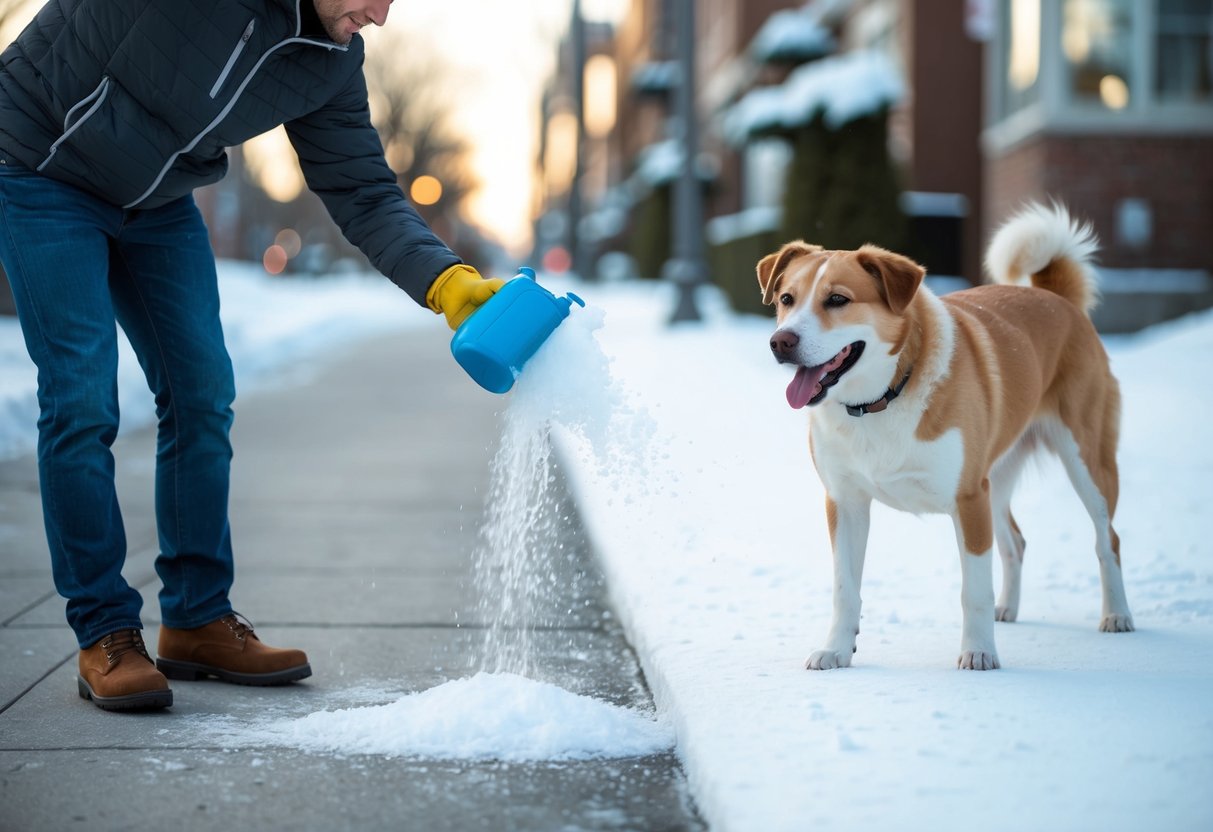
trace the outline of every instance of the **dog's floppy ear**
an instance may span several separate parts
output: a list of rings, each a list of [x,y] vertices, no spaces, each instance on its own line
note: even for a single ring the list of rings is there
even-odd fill
[[[821,251],[822,247],[818,245],[808,244],[801,240],[797,240],[783,245],[778,252],[767,255],[761,259],[757,265],[757,274],[758,282],[763,293],[763,303],[767,305],[774,304],[776,291],[781,278],[788,264],[797,257]]]
[[[909,258],[872,245],[863,245],[857,252],[857,258],[860,265],[880,283],[882,294],[892,311],[897,314],[901,314],[912,300],[925,275],[925,269]]]

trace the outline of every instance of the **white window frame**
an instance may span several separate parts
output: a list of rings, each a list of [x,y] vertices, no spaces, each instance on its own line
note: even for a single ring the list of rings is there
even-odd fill
[[[1063,0],[1041,0],[1040,94],[1036,102],[1005,116],[1000,113],[1004,84],[1005,43],[1002,37],[994,37],[988,43],[986,52],[987,88],[986,127],[982,135],[983,146],[990,152],[1000,153],[1039,133],[1160,135],[1180,133],[1213,134],[1213,103],[1171,102],[1159,101],[1155,92],[1158,6],[1156,2],[1134,2],[1131,7],[1134,18],[1130,97],[1129,103],[1123,110],[1112,110],[1098,104],[1075,100],[1071,94],[1069,70],[1062,47]]]

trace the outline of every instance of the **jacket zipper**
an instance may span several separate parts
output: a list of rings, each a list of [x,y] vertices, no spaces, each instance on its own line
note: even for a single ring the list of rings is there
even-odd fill
[[[259,58],[220,113],[207,125],[184,147],[170,155],[157,176],[142,194],[122,207],[126,209],[132,209],[149,197],[159,185],[178,157],[193,150],[201,140],[225,118],[235,106],[246,87],[267,59],[280,48],[297,43],[321,47],[333,51],[348,51],[348,47],[301,37],[292,37],[273,45]]]
[[[222,70],[214,85],[211,89],[209,95],[211,99],[215,99],[239,57],[245,48],[253,33],[256,21],[255,17],[247,26]]]
[[[66,114],[64,118],[64,133],[50,146],[47,157],[37,166],[36,171],[42,171],[55,155],[60,145],[66,140],[86,121],[93,115],[102,104],[107,94],[110,81],[109,76],[103,76],[100,83],[96,89],[83,99],[75,104]],[[91,103],[90,107],[75,122],[71,123],[72,116],[82,107]]]

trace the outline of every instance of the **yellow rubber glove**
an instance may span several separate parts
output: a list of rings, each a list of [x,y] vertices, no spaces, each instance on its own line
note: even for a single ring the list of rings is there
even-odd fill
[[[472,267],[463,264],[459,264],[449,268],[437,277],[426,294],[427,305],[433,312],[444,314],[451,329],[456,329],[480,306],[502,287],[505,281],[501,278],[485,279]]]

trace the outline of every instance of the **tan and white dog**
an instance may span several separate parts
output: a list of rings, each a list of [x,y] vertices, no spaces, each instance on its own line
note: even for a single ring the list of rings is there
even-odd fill
[[[810,451],[827,493],[826,514],[834,554],[833,620],[824,645],[806,660],[810,670],[850,666],[860,625],[860,590],[872,499],[911,513],[946,513],[953,518],[962,566],[963,629],[958,667],[979,670],[999,668],[994,636],[995,620],[1014,621],[1018,612],[1024,540],[1010,510],[1012,491],[1026,460],[1039,448],[1057,454],[1094,524],[1102,587],[1102,632],[1133,630],[1112,522],[1118,496],[1117,447],[1121,398],[1105,352],[1088,315],[1097,297],[1090,259],[1098,245],[1090,228],[1074,222],[1063,207],[1033,205],[1002,226],[987,250],[986,266],[997,282],[938,297],[922,284],[924,269],[910,259],[868,244],[856,251],[830,251],[797,240],[762,259],[756,268],[765,303],[777,305],[777,328],[769,343],[777,360],[798,366],[786,396],[793,408],[810,407]],[[995,604],[992,562],[995,539],[1003,562],[1003,589]],[[1010,285],[1027,276],[1032,286]]]

